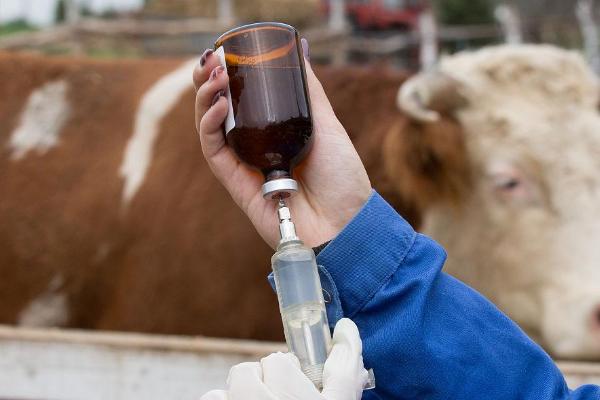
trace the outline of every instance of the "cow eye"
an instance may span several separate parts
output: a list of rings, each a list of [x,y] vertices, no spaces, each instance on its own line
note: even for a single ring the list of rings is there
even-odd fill
[[[510,162],[496,162],[490,165],[488,175],[490,186],[496,198],[507,204],[522,205],[533,205],[538,204],[540,194],[535,181],[522,169]]]
[[[496,188],[503,191],[509,191],[517,189],[521,184],[521,182],[518,178],[514,177],[507,177],[509,178],[500,179],[500,180],[496,182]]]

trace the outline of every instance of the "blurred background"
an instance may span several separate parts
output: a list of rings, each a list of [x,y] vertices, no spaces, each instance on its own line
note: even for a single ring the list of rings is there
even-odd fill
[[[23,0],[0,0],[0,138],[7,140],[0,157],[0,399],[192,399],[224,383],[230,365],[282,349],[282,327],[275,297],[265,279],[272,253],[211,174],[201,155],[194,127],[191,72],[201,53],[223,32],[240,24],[272,20],[293,24],[310,43],[311,59],[337,114],[357,148],[375,188],[416,227],[421,212],[401,198],[385,157],[422,162],[424,176],[441,165],[434,150],[398,153],[384,149],[397,143],[387,140],[401,128],[427,125],[409,122],[396,103],[400,86],[417,72],[434,70],[441,56],[498,44],[548,44],[580,52],[593,72],[600,73],[600,0]],[[596,238],[580,227],[576,230],[591,238],[585,265],[568,253],[574,283],[552,298],[572,301],[560,311],[580,318],[573,325],[573,353],[565,352],[560,367],[573,385],[600,381],[600,305]],[[500,209],[512,195],[526,212],[528,205],[518,198],[537,184],[512,164],[493,184]],[[415,135],[414,145],[460,146],[456,164],[467,163],[462,139],[452,136],[456,115],[445,115],[454,125],[435,125],[429,138]],[[542,80],[552,76],[561,60],[582,67],[553,87],[568,88],[586,66],[561,50],[538,64]],[[528,271],[534,263],[541,272],[530,288],[543,290],[546,277],[554,273],[559,281],[568,269],[547,271],[545,259],[534,260],[519,253],[514,264]],[[512,232],[511,248],[539,247],[551,256],[552,242],[539,240],[545,226],[533,226],[525,241]],[[546,132],[570,144],[572,130],[549,128],[529,150],[538,158],[545,154]],[[597,160],[598,146],[584,146],[573,158]],[[531,128],[525,111],[517,110],[522,121],[514,132]],[[516,295],[513,306],[517,313],[532,305]],[[485,263],[493,266],[502,250],[485,252]],[[522,93],[508,91],[494,111]],[[543,111],[562,117],[563,103],[558,110],[541,103]],[[578,191],[556,184],[553,190],[570,196]],[[551,318],[562,334],[565,321],[562,314]],[[594,81],[592,72],[580,74],[582,86]],[[585,110],[597,125],[600,121],[593,106]],[[539,312],[535,312],[528,328],[537,328]],[[526,83],[534,68],[520,71]],[[478,247],[478,238],[461,247]],[[514,275],[518,287],[527,277]],[[530,113],[545,123],[546,114]],[[596,95],[590,84],[584,97]],[[594,200],[585,212],[598,209]]]
[[[429,46],[438,46],[442,54],[504,42],[550,43],[569,48],[583,49],[586,45],[586,31],[590,21],[597,21],[600,13],[591,0],[568,1],[552,0],[304,0],[2,0],[0,4],[0,49],[37,51],[46,54],[71,54],[102,58],[129,58],[197,55],[203,48],[210,47],[217,35],[232,26],[255,21],[276,20],[294,25],[311,40],[313,58],[323,63],[343,63],[388,62],[398,67],[413,69],[419,66],[419,45],[422,37],[434,36]],[[434,51],[429,50],[429,59],[421,60],[425,64],[431,63]]]

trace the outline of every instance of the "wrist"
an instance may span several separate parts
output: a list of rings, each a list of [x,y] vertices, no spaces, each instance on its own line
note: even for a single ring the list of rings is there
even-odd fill
[[[347,196],[343,199],[344,207],[337,207],[332,210],[328,232],[329,236],[325,237],[320,243],[327,241],[330,241],[337,237],[360,212],[370,199],[372,193],[372,189],[369,185],[365,190],[357,191]]]
[[[344,316],[351,317],[362,308],[365,304],[398,267],[411,247],[416,237],[416,231],[382,198],[374,190],[369,200],[359,212],[335,238],[329,245],[322,249],[317,257],[317,263],[327,270],[330,280],[335,283],[335,292],[339,293],[339,303]]]

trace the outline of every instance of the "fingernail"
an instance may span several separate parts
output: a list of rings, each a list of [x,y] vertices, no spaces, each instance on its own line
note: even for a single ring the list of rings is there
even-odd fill
[[[221,97],[225,95],[225,94],[224,90],[219,90],[215,95],[212,100],[212,102],[211,106],[217,103],[217,102],[220,98]]]
[[[301,38],[301,42],[303,53],[305,59],[310,62],[310,51],[308,42],[306,38]]]
[[[222,66],[216,66],[211,73],[209,78],[210,80],[214,80],[217,76],[218,75],[224,71],[224,67]]]
[[[200,66],[204,66],[205,63],[208,58],[213,52],[213,50],[211,49],[206,49],[202,55],[200,59]]]

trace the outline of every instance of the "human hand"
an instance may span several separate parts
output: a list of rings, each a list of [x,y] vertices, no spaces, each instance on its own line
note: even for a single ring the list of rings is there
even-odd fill
[[[227,391],[216,390],[207,393],[199,400],[359,400],[362,396],[362,392],[368,378],[368,374],[363,365],[362,352],[362,343],[356,326],[350,319],[341,319],[336,325],[333,337],[333,346],[324,367],[323,378],[323,389],[320,393],[313,384],[302,372],[297,358],[293,354],[273,353],[259,362],[249,363],[244,363],[234,366],[230,371]]]
[[[299,237],[309,246],[314,247],[334,238],[361,208],[370,196],[371,185],[364,167],[344,128],[336,117],[320,83],[313,72],[310,63],[306,61],[306,75],[312,106],[314,134],[313,148],[304,161],[294,170],[294,178],[299,182],[299,192],[288,201]],[[218,58],[207,50],[194,71],[193,78],[197,89],[196,104],[196,127],[199,132],[203,153],[212,171],[230,194],[235,202],[247,215],[260,235],[274,249],[279,241],[278,221],[276,217],[277,202],[264,200],[260,191],[265,178],[260,173],[238,160],[232,150],[226,143],[222,125],[229,109],[223,94],[228,84],[227,72],[220,66]],[[308,50],[308,43],[303,38],[302,42],[306,55]]]

